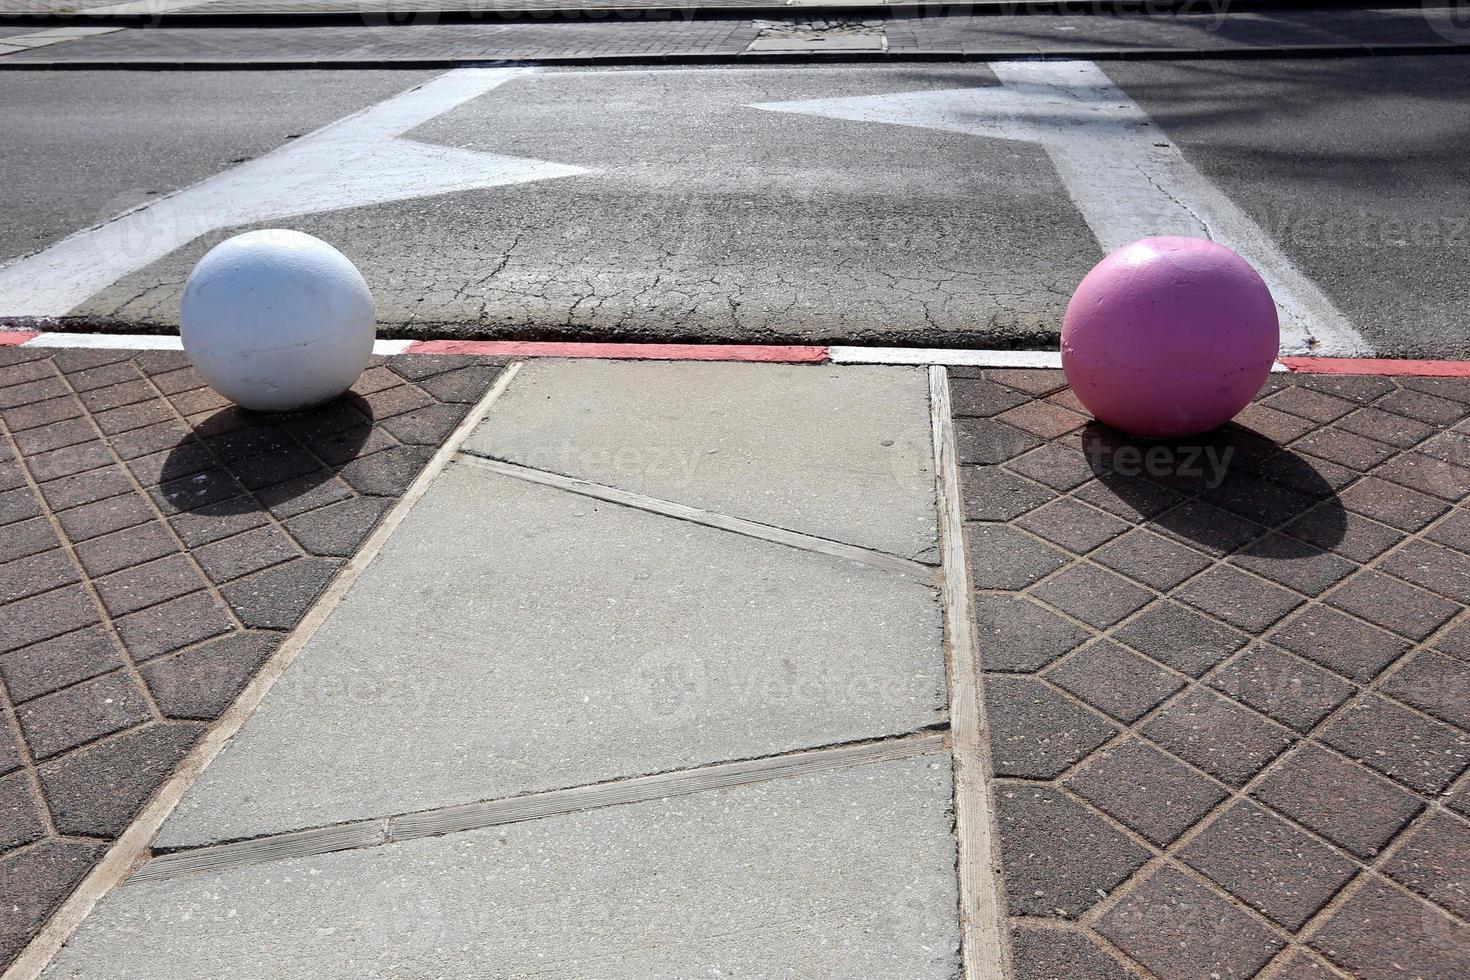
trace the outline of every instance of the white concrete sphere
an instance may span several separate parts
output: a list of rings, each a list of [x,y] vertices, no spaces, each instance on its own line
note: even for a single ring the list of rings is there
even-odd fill
[[[209,251],[192,270],[184,286],[180,319],[182,343],[197,371],[217,392],[246,409],[270,412],[296,411],[328,401],[349,389],[369,363],[375,337],[375,307],[367,284],[353,263],[334,247],[310,235],[290,230],[271,229],[248,232],[230,238]]]

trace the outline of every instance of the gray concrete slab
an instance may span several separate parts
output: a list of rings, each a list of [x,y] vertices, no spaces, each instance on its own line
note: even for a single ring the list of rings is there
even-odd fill
[[[256,980],[506,976],[635,978],[735,976],[949,978],[959,973],[949,759],[942,754],[378,847],[123,887],[109,895],[59,956],[46,976],[76,979],[250,977]]]
[[[185,798],[158,838],[159,847],[184,847],[904,732],[943,720],[946,702],[939,607],[931,586],[913,578],[541,487],[460,464],[440,477],[241,731]]]
[[[595,361],[537,361],[527,365],[490,415],[464,445],[467,451],[918,560],[936,560],[937,550],[927,375],[919,368]]]

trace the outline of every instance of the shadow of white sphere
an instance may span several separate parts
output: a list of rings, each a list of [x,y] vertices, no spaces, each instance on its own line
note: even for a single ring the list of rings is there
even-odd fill
[[[320,404],[347,391],[368,365],[375,337],[375,307],[367,284],[353,263],[334,247],[308,234],[273,228],[239,234],[217,245],[198,262],[185,283],[180,318],[182,343],[197,371],[217,392],[246,409],[270,412],[296,411]]]

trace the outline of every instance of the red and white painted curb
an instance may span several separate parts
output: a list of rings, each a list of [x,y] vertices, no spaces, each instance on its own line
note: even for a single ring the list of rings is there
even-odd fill
[[[521,358],[571,358],[807,364],[940,365],[991,368],[1061,368],[1059,351],[1038,351],[802,345],[769,345],[423,340],[377,340],[374,345],[374,354],[453,354]],[[1273,370],[1279,372],[1325,374],[1438,377],[1470,377],[1470,361],[1286,356],[1279,359]],[[183,350],[179,336],[102,334],[30,331],[0,331],[0,346],[158,350]]]

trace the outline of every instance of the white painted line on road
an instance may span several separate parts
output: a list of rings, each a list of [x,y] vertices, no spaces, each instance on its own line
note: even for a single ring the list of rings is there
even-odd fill
[[[86,27],[58,28],[5,37],[1,46],[7,49],[0,54],[6,54],[21,50],[29,50],[75,40],[118,32],[124,27]],[[97,12],[89,9],[88,14]]]
[[[1370,352],[1369,345],[1331,300],[1300,272],[1265,231],[1188,162],[1162,129],[1092,61],[1022,61],[990,63],[1002,86],[756,104],[752,108],[966,133],[983,137],[1040,143],[1047,151],[1070,195],[1105,252],[1153,234],[1207,237],[1236,250],[1258,270],[1274,295],[1282,318],[1282,352],[1359,356]]]
[[[969,366],[999,368],[1061,368],[1061,356],[1059,351],[1024,351],[957,349],[897,348],[848,346],[832,346],[828,348],[829,359],[834,363],[909,365],[925,366],[930,365]]]
[[[585,168],[422,143],[400,135],[535,68],[467,68],[448,72],[421,86],[331,124],[256,159],[63,240],[50,248],[0,265],[0,316],[31,317],[62,316],[103,288],[209,232],[305,214],[580,174]]]
[[[70,332],[43,332],[19,346],[28,347],[120,349],[135,350],[183,350],[180,337],[167,335],[107,334],[90,334]],[[409,340],[376,340],[373,346],[373,354],[387,356],[403,353],[415,341]]]

